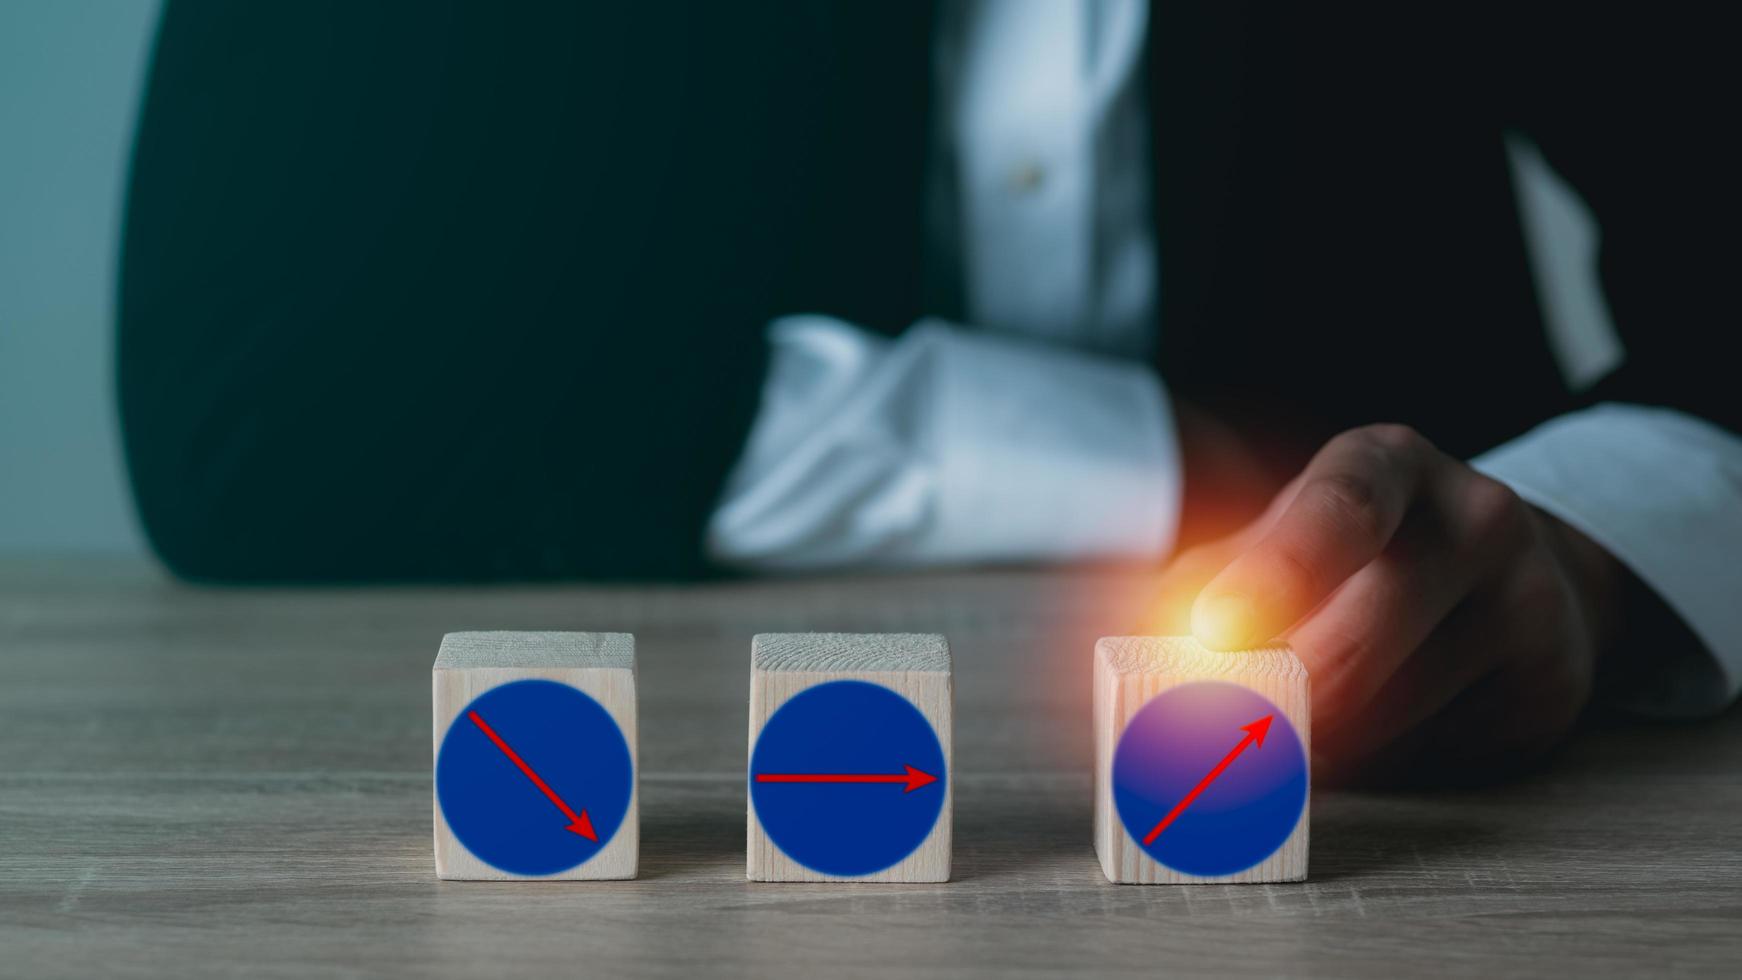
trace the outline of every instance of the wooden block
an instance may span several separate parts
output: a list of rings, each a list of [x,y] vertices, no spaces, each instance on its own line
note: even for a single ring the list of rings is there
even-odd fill
[[[749,729],[750,751],[747,876],[752,881],[942,882],[949,880],[952,854],[952,665],[946,639],[934,634],[816,634],[760,634],[753,639]]]
[[[635,878],[639,850],[636,667],[633,636],[623,633],[535,632],[460,632],[444,636],[433,670],[435,771],[434,844],[437,875],[444,880],[586,880]]]
[[[1307,672],[1291,650],[1281,647],[1227,653],[1208,650],[1189,637],[1107,637],[1096,643],[1094,671],[1094,728],[1096,745],[1095,844],[1106,878],[1115,883],[1276,882],[1305,880],[1307,874],[1310,778],[1310,706]]]

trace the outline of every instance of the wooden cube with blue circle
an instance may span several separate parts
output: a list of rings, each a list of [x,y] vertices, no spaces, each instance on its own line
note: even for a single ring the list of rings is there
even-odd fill
[[[932,634],[757,634],[752,645],[747,877],[758,882],[944,882],[951,872],[953,773],[951,766],[953,679],[949,648],[943,636]]]
[[[435,861],[439,878],[473,880],[587,880],[635,878],[638,864],[637,721],[635,644],[632,635],[612,632],[454,632],[444,637],[433,670],[434,735]]]
[[[1302,881],[1306,879],[1309,846],[1310,716],[1308,673],[1286,646],[1233,652],[1211,651],[1189,637],[1122,637],[1100,638],[1094,653],[1095,845],[1105,876],[1114,883],[1151,884]]]

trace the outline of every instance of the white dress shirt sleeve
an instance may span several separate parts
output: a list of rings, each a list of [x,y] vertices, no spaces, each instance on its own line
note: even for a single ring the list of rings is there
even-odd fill
[[[771,570],[853,565],[909,566],[930,564],[1159,557],[1171,546],[1181,491],[1180,463],[1169,403],[1155,374],[1144,365],[1036,343],[973,333],[934,320],[922,321],[893,341],[821,315],[777,319],[769,329],[773,358],[761,410],[709,527],[709,550],[716,559],[736,566]]]
[[[1623,651],[1624,656],[1657,658],[1646,687],[1629,691],[1622,706],[1654,715],[1697,715],[1717,711],[1731,702],[1742,688],[1742,596],[1736,592],[1736,570],[1742,559],[1742,440],[1722,429],[1677,411],[1622,404],[1606,404],[1557,418],[1475,460],[1473,466],[1511,486],[1525,500],[1579,530],[1623,562],[1683,620],[1704,645],[1705,651]]]

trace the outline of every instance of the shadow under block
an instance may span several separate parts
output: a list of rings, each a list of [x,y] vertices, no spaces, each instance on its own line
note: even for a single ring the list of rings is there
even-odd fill
[[[439,792],[434,802],[434,852],[438,878],[454,880],[626,880],[637,876],[639,844],[639,780],[635,646],[631,633],[537,632],[452,632],[443,638],[433,670],[433,741],[437,762],[450,726],[466,722],[461,713],[478,697],[506,683],[531,679],[551,680],[579,690],[598,703],[618,726],[628,749],[630,765],[628,805],[615,832],[593,856],[572,868],[547,875],[524,875],[504,871],[476,857],[456,838],[444,817]],[[552,805],[551,818],[559,824],[565,817]],[[576,802],[571,808],[584,811],[584,803]]]
[[[750,759],[755,760],[758,740],[771,716],[796,695],[821,684],[844,680],[866,681],[887,688],[909,701],[928,721],[942,751],[944,796],[938,816],[924,840],[901,860],[876,872],[848,876],[820,872],[788,856],[769,836],[758,817],[754,794],[747,804],[747,879],[766,882],[810,882],[833,881],[912,883],[944,882],[950,879],[952,854],[953,761],[952,756],[953,670],[946,638],[935,634],[873,634],[803,633],[795,634],[759,634],[753,638],[749,720]],[[865,791],[901,793],[902,785],[864,787]],[[878,767],[900,773],[902,759]]]
[[[1310,761],[1310,705],[1307,671],[1292,651],[1285,646],[1234,652],[1211,651],[1188,637],[1104,637],[1097,642],[1094,655],[1093,707],[1096,754],[1095,787],[1095,847],[1105,875],[1111,882],[1132,884],[1249,883],[1304,881],[1307,875],[1310,803],[1303,805],[1298,823],[1281,847],[1259,863],[1243,871],[1225,876],[1203,877],[1174,870],[1153,859],[1122,824],[1114,798],[1112,766],[1120,738],[1132,718],[1154,698],[1171,688],[1194,681],[1223,681],[1243,686],[1265,697],[1283,713],[1299,737],[1305,758]],[[1239,731],[1230,731],[1230,750],[1242,738]]]

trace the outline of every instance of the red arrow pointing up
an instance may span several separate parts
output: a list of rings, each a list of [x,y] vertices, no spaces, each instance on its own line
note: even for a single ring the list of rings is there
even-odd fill
[[[894,774],[777,774],[761,773],[756,775],[755,781],[762,783],[906,783],[905,793],[910,793],[917,789],[937,781],[936,777],[907,764],[904,773]]]
[[[1232,762],[1250,746],[1261,747],[1273,719],[1271,714],[1240,728],[1248,734],[1154,826],[1143,839],[1143,845],[1148,846],[1216,779],[1229,767]]]
[[[598,837],[584,808],[577,814],[481,717],[475,710],[468,712],[468,717],[521,772],[529,778],[535,785],[570,821],[566,829],[597,843]]]

